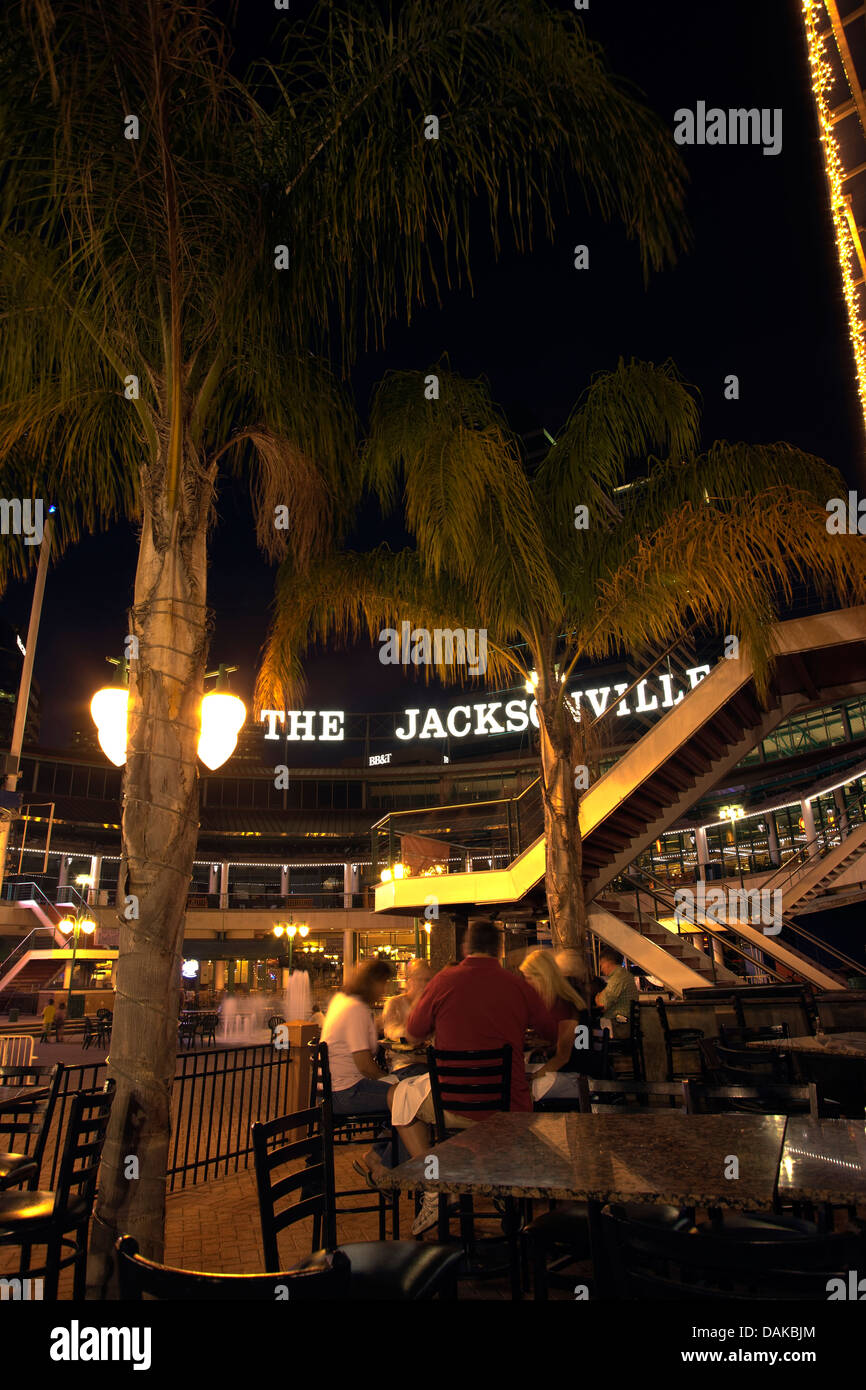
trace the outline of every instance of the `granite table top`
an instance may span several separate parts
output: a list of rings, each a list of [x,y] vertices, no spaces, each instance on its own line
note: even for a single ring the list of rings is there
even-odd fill
[[[786,1128],[778,1184],[779,1197],[785,1201],[829,1202],[840,1205],[858,1205],[866,1201],[866,1124],[861,1120],[813,1120],[803,1117],[790,1117]]]
[[[760,1049],[783,1050],[821,1055],[866,1060],[866,1033],[858,1032],[833,1034],[819,1034],[815,1036],[805,1036],[754,1041],[746,1044],[749,1049]]]
[[[772,1210],[785,1126],[784,1116],[728,1115],[689,1116],[673,1111],[653,1114],[503,1113],[478,1123],[423,1155],[380,1175],[380,1186],[410,1191],[421,1187],[442,1193],[620,1202],[645,1201],[690,1206]],[[438,1161],[438,1177],[430,1176],[432,1156]],[[732,1159],[738,1160],[738,1176],[734,1177]]]

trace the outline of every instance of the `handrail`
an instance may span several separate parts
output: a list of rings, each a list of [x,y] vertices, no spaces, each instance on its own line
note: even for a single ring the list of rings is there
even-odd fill
[[[782,927],[834,958],[853,973],[863,974],[863,965],[799,925],[783,914]],[[666,890],[648,886],[643,875],[626,875],[622,878],[638,891],[647,891],[654,901],[660,900],[678,916],[678,911],[675,897]],[[715,930],[720,924],[710,922],[705,913],[701,911],[701,930],[712,936],[718,936],[730,949],[737,949],[729,939],[728,933],[737,935],[735,924],[725,922],[726,933]],[[764,949],[772,956],[772,938],[769,938]],[[808,963],[818,965],[804,952],[804,956]]]
[[[41,926],[33,928],[3,960],[0,964],[0,992],[3,988],[3,977],[7,974],[8,968],[15,958],[23,953],[36,948],[28,944],[32,938],[40,933],[50,932],[53,943],[54,939],[54,928]]]

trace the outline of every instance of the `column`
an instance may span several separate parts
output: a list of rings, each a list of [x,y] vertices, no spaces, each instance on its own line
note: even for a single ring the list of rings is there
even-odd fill
[[[229,867],[228,862],[224,861],[220,864],[220,884],[219,888],[220,900],[219,905],[221,909],[227,909],[229,905]]]
[[[209,895],[216,894],[219,890],[219,875],[220,865],[211,863],[209,870],[209,876],[208,891]]]
[[[101,874],[102,856],[98,854],[91,855],[90,868],[90,877],[92,881],[92,885],[87,892],[87,900],[88,904],[93,905],[98,904],[99,898],[99,885]]]
[[[61,854],[58,876],[58,889],[67,886],[68,880],[68,872],[70,860],[65,854]]]
[[[841,837],[846,837],[850,832],[850,825],[845,805],[843,788],[835,788],[833,794],[835,804],[837,812],[837,821]]]
[[[697,862],[697,873],[696,877],[698,880],[706,878],[706,867],[709,861],[706,827],[695,827],[695,843]]]
[[[817,834],[811,802],[803,798],[800,802],[801,815],[804,823],[804,831],[807,841],[809,857],[815,857],[819,851],[815,842]]]
[[[343,981],[345,981],[351,973],[354,967],[355,962],[354,957],[354,931],[350,928],[343,931]]]
[[[290,891],[290,881],[289,866],[283,865],[281,868],[280,893],[282,898],[287,898]]]
[[[781,857],[777,826],[774,812],[769,812],[766,816],[765,821],[767,828],[770,861],[773,866],[777,867],[781,865]]]
[[[214,991],[219,992],[224,990],[226,986],[226,963],[224,959],[214,960]]]

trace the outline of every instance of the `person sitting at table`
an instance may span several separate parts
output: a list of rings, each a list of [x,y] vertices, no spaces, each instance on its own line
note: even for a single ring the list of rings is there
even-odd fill
[[[523,1051],[526,1031],[530,1028],[552,1043],[558,1038],[558,1025],[538,994],[521,975],[502,969],[498,958],[501,933],[490,919],[476,919],[470,923],[461,964],[440,971],[426,988],[408,1017],[409,1041],[419,1041],[434,1032],[437,1049],[463,1051],[498,1049],[509,1043],[512,1049],[511,1111],[532,1111],[532,1099],[525,1072]],[[428,1154],[431,1141],[430,1126],[435,1118],[431,1095],[426,1095],[410,1124],[396,1126],[401,1140],[413,1158]],[[437,1194],[433,1190],[426,1192],[411,1233],[419,1235],[436,1223],[438,1212]],[[466,1128],[496,1111],[467,1114],[445,1111],[445,1124],[452,1129]]]
[[[328,1045],[334,1115],[377,1112],[389,1109],[387,1097],[393,1087],[375,1061],[379,1041],[372,1008],[382,999],[393,974],[392,966],[386,961],[374,959],[359,965],[331,1000],[322,1029],[320,1041]]]
[[[406,1041],[408,1015],[433,977],[433,972],[428,962],[422,958],[415,958],[407,966],[405,992],[391,997],[385,1003],[382,1019],[384,1036],[394,1042]]]
[[[602,1025],[608,1028],[615,1038],[626,1038],[629,1034],[629,1018],[631,1002],[640,998],[634,976],[622,963],[622,955],[610,947],[604,947],[599,954],[599,968],[606,981],[605,988],[597,994],[595,1002],[602,1010]]]
[[[540,949],[530,953],[520,965],[521,974],[539,994],[545,1006],[559,1026],[556,1047],[552,1055],[532,1076],[532,1090],[537,1099],[554,1099],[577,1098],[577,1073],[583,1070],[588,1055],[590,1017],[584,1000],[564,976],[551,952]],[[553,1076],[553,1085],[536,1089],[535,1082],[549,1075]],[[578,1048],[578,1037],[586,1037],[587,1047]],[[578,1035],[578,1028],[585,1028],[585,1033]]]

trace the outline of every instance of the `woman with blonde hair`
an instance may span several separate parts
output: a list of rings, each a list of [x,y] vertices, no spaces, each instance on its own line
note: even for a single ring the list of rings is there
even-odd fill
[[[584,1071],[591,1050],[590,1015],[584,1000],[564,976],[551,951],[539,949],[530,953],[520,965],[520,970],[529,984],[535,989],[558,1024],[557,1042],[553,1055],[533,1074],[532,1087],[534,1099],[568,1099],[577,1097],[577,1073]],[[552,1082],[541,1080],[552,1076]]]

